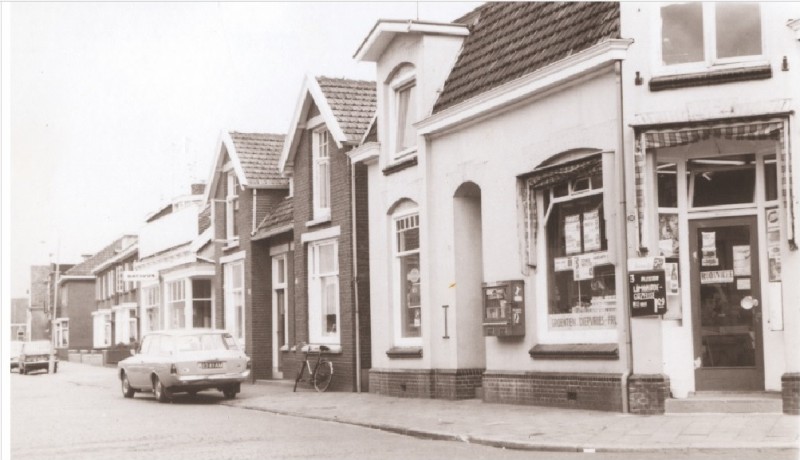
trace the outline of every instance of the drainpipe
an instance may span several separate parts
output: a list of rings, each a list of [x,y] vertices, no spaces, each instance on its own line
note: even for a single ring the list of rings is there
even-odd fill
[[[622,217],[617,217],[617,225],[621,230],[616,238],[624,243],[619,246],[622,250],[618,250],[624,255],[619,262],[624,286],[628,280],[627,257],[628,236],[627,227],[627,210],[625,165],[627,161],[624,145],[624,117],[623,100],[622,61],[616,61],[615,70],[618,87],[617,95],[618,99],[617,113],[619,130],[618,135],[618,165],[617,184],[619,202],[617,208],[623,210]],[[631,327],[631,320],[628,308],[628,294],[627,289],[622,289],[620,304],[624,330],[626,361],[626,368],[621,378],[622,406],[623,413],[629,413],[628,388],[628,380],[633,371],[633,361]]]
[[[357,255],[357,240],[356,213],[356,193],[355,166],[348,155],[348,161],[350,168],[351,178],[351,219],[352,259],[353,282],[352,282],[354,302],[355,316],[354,324],[355,330],[355,344],[356,392],[360,393],[362,391],[361,372],[361,356],[360,333],[359,287]]]

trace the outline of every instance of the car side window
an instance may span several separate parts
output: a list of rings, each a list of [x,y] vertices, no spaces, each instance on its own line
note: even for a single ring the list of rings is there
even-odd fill
[[[143,339],[143,340],[139,350],[140,355],[141,354],[148,354],[152,344],[154,337],[152,336],[148,336]]]

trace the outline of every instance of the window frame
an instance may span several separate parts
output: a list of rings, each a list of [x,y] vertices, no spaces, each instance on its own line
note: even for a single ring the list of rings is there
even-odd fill
[[[245,285],[244,260],[240,259],[224,264],[224,320],[225,328],[236,340],[240,341],[246,348],[246,336]],[[237,269],[240,271],[241,286],[233,286],[234,277],[233,271]],[[238,293],[241,304],[236,305],[234,301]],[[238,317],[239,309],[241,309],[241,321],[239,324]],[[237,334],[236,326],[240,327],[241,335]]]
[[[312,195],[313,219],[316,221],[322,221],[330,219],[331,211],[331,163],[330,159],[331,155],[331,134],[324,124],[311,130],[312,146],[312,159],[311,163],[312,175]],[[322,191],[321,174],[320,169],[322,165],[326,165],[326,173],[327,177],[325,195],[327,203],[322,203]],[[325,156],[323,156],[323,147]]]
[[[340,271],[339,262],[339,249],[338,237],[310,241],[307,246],[308,268],[308,292],[309,342],[317,344],[324,344],[339,345],[341,341],[341,308],[339,275]],[[326,334],[322,330],[322,310],[323,282],[329,278],[335,280],[335,307],[336,319],[335,332]],[[322,274],[319,270],[319,258],[321,247],[330,245],[333,247],[333,270]]]
[[[167,325],[166,329],[172,330],[177,329],[183,329],[187,328],[186,302],[187,294],[186,283],[184,279],[178,279],[165,282],[166,290],[166,296],[165,300],[166,310],[166,321]],[[173,322],[178,305],[180,305],[181,313],[183,320],[183,325],[175,325]],[[181,294],[180,298],[175,296],[176,293]],[[179,289],[174,289],[179,286]]]
[[[191,328],[202,327],[214,328],[214,290],[213,281],[211,278],[201,277],[197,277],[188,279],[188,282],[191,286],[191,302],[189,310],[188,308],[189,313],[187,316],[187,325],[191,323]],[[195,320],[195,301],[208,302],[209,308],[209,326],[194,326]],[[198,297],[196,291],[194,284],[196,282],[207,282],[209,285],[209,297]]]
[[[160,314],[161,300],[161,288],[160,284],[154,284],[141,288],[141,299],[143,314],[143,316],[147,318],[147,332],[155,331],[163,329],[163,321]],[[152,320],[151,311],[155,310],[155,315],[157,321],[154,328]]]
[[[277,334],[273,346],[277,346],[280,350],[288,350],[289,346],[289,321],[288,272],[288,253],[282,253],[272,256],[272,305],[275,306],[276,318],[280,318],[280,311],[283,306],[284,312],[284,317],[282,326],[283,330],[283,343],[278,343]],[[283,290],[284,305],[278,305],[278,291]],[[280,273],[284,279],[281,283],[279,275]],[[282,271],[278,270],[282,263]]]
[[[421,229],[419,209],[416,205],[412,208],[396,211],[391,217],[392,227],[391,249],[390,253],[392,258],[392,281],[393,301],[392,318],[393,328],[392,332],[394,346],[422,346],[423,341],[423,317],[422,282],[420,278],[420,303],[419,307],[420,319],[420,335],[407,337],[403,335],[403,315],[402,310],[404,303],[402,298],[403,292],[400,281],[402,274],[402,258],[416,254],[419,258],[420,269],[422,273],[421,258]],[[417,226],[420,236],[420,244],[417,249],[408,251],[399,251],[398,244],[398,222],[413,216],[417,216]]]
[[[239,230],[236,224],[236,218],[239,208],[239,193],[241,186],[237,175],[235,169],[230,169],[226,171],[226,237],[229,246],[237,245],[239,240]]]
[[[656,51],[653,55],[653,67],[655,76],[680,74],[696,72],[718,68],[732,68],[753,66],[768,63],[767,36],[764,25],[764,12],[759,2],[745,2],[757,4],[759,8],[761,54],[755,55],[736,56],[725,58],[717,58],[717,45],[716,8],[714,2],[701,2],[702,10],[703,39],[702,48],[705,56],[702,61],[673,64],[665,64],[662,57],[663,51],[662,35],[663,31],[663,24],[661,9],[666,6],[691,2],[663,2],[654,4],[655,11],[652,30]]]
[[[413,130],[413,135],[416,139],[416,129],[412,127],[417,114],[413,113],[411,109],[417,107],[418,91],[413,91],[414,88],[418,89],[415,69],[411,67],[401,69],[398,73],[391,81],[389,85],[390,113],[389,120],[390,134],[390,159],[389,163],[395,163],[412,156],[417,152],[418,146],[416,142],[412,145],[403,149],[399,149],[401,127],[399,118],[400,102],[400,93],[407,89],[412,89],[407,106],[406,121],[404,128]]]

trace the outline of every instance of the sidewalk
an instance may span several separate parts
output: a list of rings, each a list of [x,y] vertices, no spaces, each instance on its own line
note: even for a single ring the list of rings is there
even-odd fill
[[[292,382],[284,380],[242,384],[242,393],[234,400],[220,400],[221,404],[240,408],[355,425],[429,439],[450,440],[523,450],[620,452],[631,451],[660,451],[679,452],[702,450],[750,449],[767,450],[797,450],[800,445],[800,417],[777,414],[682,414],[651,416],[529,406],[490,404],[477,400],[450,401],[446,400],[398,398],[364,393],[318,393],[305,386],[292,393]],[[96,387],[111,391],[120,391],[114,368],[93,366],[76,363],[65,363],[63,374],[60,363],[59,375],[71,383]]]
[[[626,414],[529,406],[490,404],[477,400],[450,401],[446,400],[397,398],[366,393],[318,393],[305,387],[292,394],[292,386],[285,381],[260,381],[256,384],[243,384],[241,398],[223,403],[231,406],[274,413],[344,423],[430,439],[461,441],[492,446],[527,450],[609,452],[632,451],[670,451],[738,449],[780,450],[797,449],[800,444],[800,417],[777,414],[683,414],[652,416],[636,416]]]

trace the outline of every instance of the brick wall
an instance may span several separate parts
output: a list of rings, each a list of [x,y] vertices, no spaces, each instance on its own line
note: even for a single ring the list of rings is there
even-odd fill
[[[483,369],[371,369],[369,373],[369,391],[373,393],[398,397],[429,398],[454,400],[459,399],[475,399],[476,388],[481,386]]]
[[[303,131],[300,137],[294,163],[293,173],[295,186],[293,199],[295,251],[294,272],[296,280],[294,314],[290,325],[296,341],[308,342],[308,245],[301,243],[302,234],[339,226],[340,232],[338,239],[339,270],[340,336],[342,352],[330,357],[334,363],[335,371],[331,389],[336,390],[352,391],[356,390],[355,347],[355,298],[353,272],[351,180],[350,164],[346,154],[347,146],[337,150],[332,138],[330,142],[331,206],[331,221],[309,227],[305,226],[307,222],[313,220],[313,201],[311,131]],[[370,361],[368,266],[368,254],[363,254],[359,260],[359,316],[362,368],[368,368]],[[363,216],[358,235],[363,241],[358,245],[367,251],[366,170],[361,173],[363,181],[362,189],[357,193]]]
[[[800,415],[800,373],[787,373],[782,376],[782,393],[783,413],[791,415]]]
[[[484,401],[494,403],[502,403],[613,411],[622,411],[621,388],[621,374],[565,373],[547,373],[541,372],[519,373],[502,373],[488,372],[483,374],[483,387]]]
[[[67,304],[62,315],[69,318],[69,349],[91,349],[93,346],[93,325],[91,313],[95,310],[95,280],[82,281],[73,280],[63,282],[63,285],[67,286],[68,292]]]
[[[628,384],[629,412],[634,414],[645,415],[663,414],[665,411],[665,400],[670,396],[670,382],[668,376],[661,374],[646,375],[642,374],[638,375],[634,374],[629,377]]]

